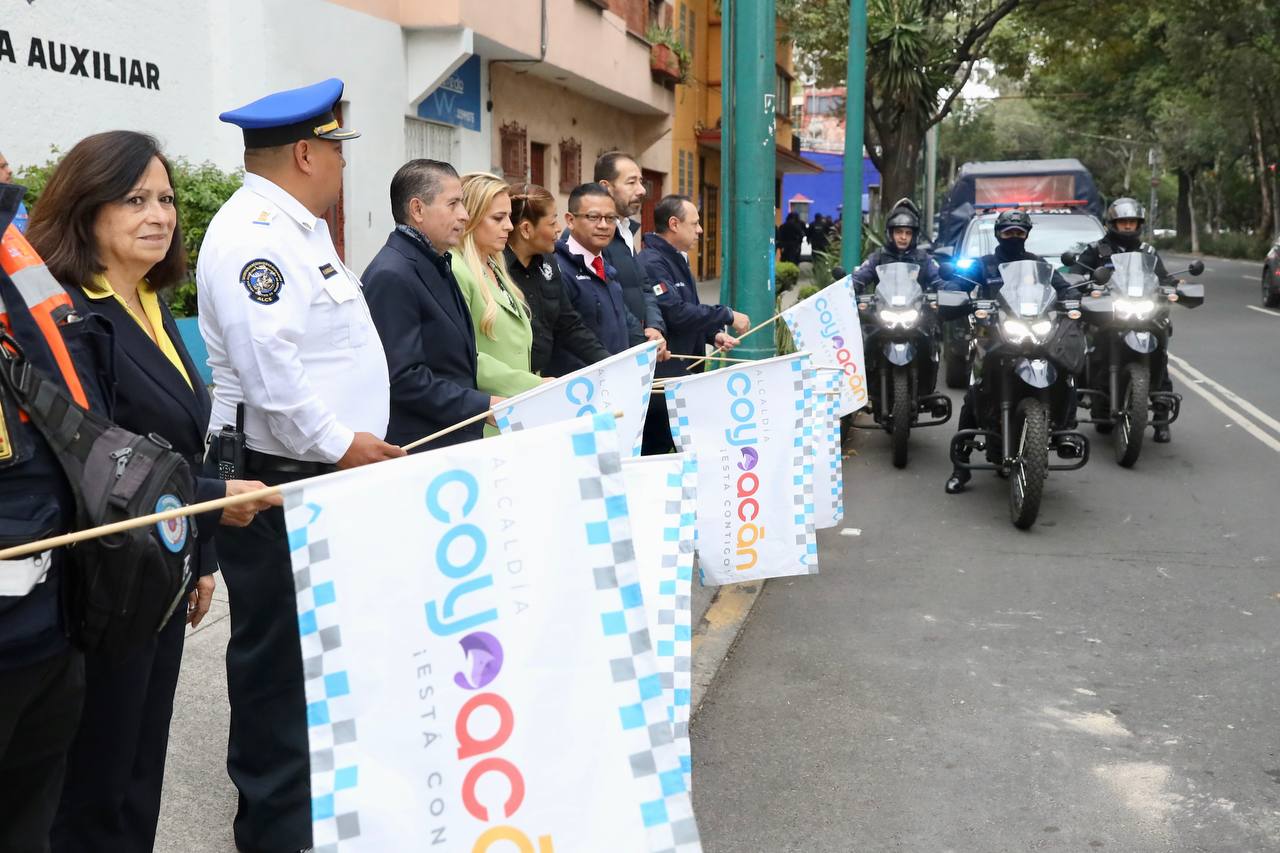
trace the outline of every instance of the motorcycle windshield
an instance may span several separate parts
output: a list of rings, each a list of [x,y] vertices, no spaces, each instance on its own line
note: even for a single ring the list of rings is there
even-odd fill
[[[1156,272],[1156,259],[1154,255],[1142,252],[1128,252],[1111,255],[1110,260],[1113,267],[1111,286],[1114,293],[1123,297],[1138,298],[1152,295],[1158,287],[1159,281]]]
[[[1057,296],[1052,284],[1053,268],[1042,260],[1024,260],[999,265],[999,270],[1003,284],[998,295],[1002,308],[1006,313],[1019,317],[1039,317],[1055,304]]]
[[[919,265],[899,262],[878,266],[876,270],[878,281],[875,292],[875,297],[878,307],[883,309],[898,310],[913,308],[918,308],[923,298],[923,292],[918,279]]]

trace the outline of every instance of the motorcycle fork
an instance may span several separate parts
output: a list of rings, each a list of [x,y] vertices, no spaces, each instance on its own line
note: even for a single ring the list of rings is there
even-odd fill
[[[1012,415],[1013,408],[1012,393],[1013,389],[1012,385],[1013,373],[1011,365],[1007,365],[1001,372],[1001,393],[1000,416],[1002,439],[1003,461],[1006,463],[1013,458]]]

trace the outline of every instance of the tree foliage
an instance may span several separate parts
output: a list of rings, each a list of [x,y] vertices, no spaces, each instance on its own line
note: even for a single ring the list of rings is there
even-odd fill
[[[882,200],[887,209],[899,196],[912,194],[919,171],[919,155],[926,131],[948,115],[958,93],[985,55],[995,27],[1019,5],[1020,0],[868,0],[868,25],[865,145],[883,180]],[[849,0],[778,0],[779,15],[796,44],[800,68],[826,86],[843,81],[846,73],[849,18]]]
[[[1176,207],[1178,231],[1186,238],[1194,214],[1199,230],[1254,230],[1265,237],[1275,230],[1277,205],[1273,165],[1280,157],[1280,5],[1252,0],[1135,0],[1102,8],[1085,0],[1046,0],[1023,5],[993,39],[991,54],[998,67],[1030,97],[1046,134],[1068,136],[1110,196],[1123,191],[1121,178],[1149,177],[1144,164],[1149,148],[1157,152],[1162,209]],[[1174,225],[1173,216],[1161,224]]]

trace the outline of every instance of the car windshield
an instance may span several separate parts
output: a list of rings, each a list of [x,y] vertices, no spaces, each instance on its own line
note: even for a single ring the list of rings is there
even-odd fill
[[[998,295],[1004,311],[1018,317],[1031,318],[1040,316],[1056,302],[1056,292],[1052,285],[1053,268],[1046,262],[1029,260],[1002,264],[998,266],[1003,284]]]
[[[1056,259],[1066,250],[1079,251],[1087,244],[1102,238],[1105,232],[1101,224],[1091,216],[1084,214],[1036,214],[1032,213],[1032,229],[1027,240],[1026,249],[1042,257]],[[956,257],[977,258],[995,251],[996,245],[994,234],[995,216],[980,218],[969,226],[962,244],[962,250]]]
[[[923,296],[922,289],[918,281],[919,265],[907,263],[893,263],[876,267],[878,281],[875,292],[876,299],[881,308],[898,309],[917,307]]]
[[[1140,297],[1156,289],[1159,281],[1155,271],[1156,259],[1154,255],[1142,252],[1128,252],[1112,255],[1109,260],[1115,270],[1111,282],[1112,290],[1119,295],[1130,297]]]

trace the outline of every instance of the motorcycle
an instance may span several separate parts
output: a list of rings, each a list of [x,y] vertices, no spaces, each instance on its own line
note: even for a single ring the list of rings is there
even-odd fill
[[[857,296],[857,302],[863,328],[867,376],[873,378],[868,387],[869,407],[876,423],[892,436],[892,463],[899,469],[907,465],[909,436],[911,428],[941,425],[951,419],[952,407],[949,397],[935,391],[939,354],[939,329],[936,316],[937,293],[924,293],[918,278],[920,267],[915,264],[897,262],[876,267],[878,282],[873,294]],[[929,419],[920,419],[926,411]]]
[[[950,453],[954,466],[968,470],[993,470],[1009,480],[1011,521],[1019,529],[1030,529],[1038,516],[1047,472],[1079,470],[1089,459],[1089,439],[1070,427],[1074,398],[1073,361],[1083,354],[1083,339],[1074,322],[1080,318],[1078,299],[1060,299],[1053,286],[1053,268],[1043,261],[1019,261],[999,265],[1002,286],[994,299],[974,299],[964,292],[944,291],[938,295],[940,312],[947,316],[971,314],[975,325],[975,358],[971,383],[975,397],[978,428],[959,430],[952,439]],[[967,457],[974,450],[984,452],[987,462],[971,462]],[[1049,462],[1052,450],[1060,461]],[[944,277],[955,272],[944,267]]]
[[[1081,299],[1081,310],[1088,325],[1091,350],[1079,395],[1080,405],[1090,408],[1089,417],[1080,419],[1080,423],[1093,423],[1102,434],[1114,432],[1115,459],[1123,467],[1133,467],[1140,455],[1146,428],[1169,426],[1179,417],[1182,395],[1159,389],[1166,373],[1170,307],[1173,302],[1192,309],[1204,303],[1204,285],[1162,286],[1156,273],[1156,256],[1141,251],[1113,254],[1109,259],[1111,278]],[[1184,272],[1198,277],[1204,270],[1203,261],[1196,260]],[[1062,256],[1063,263],[1078,264],[1078,258],[1069,251]]]

